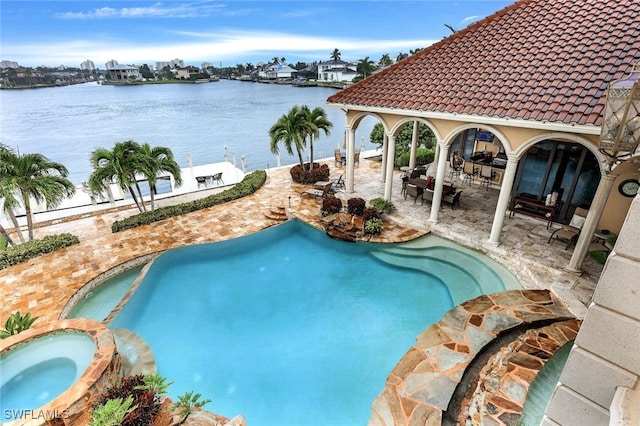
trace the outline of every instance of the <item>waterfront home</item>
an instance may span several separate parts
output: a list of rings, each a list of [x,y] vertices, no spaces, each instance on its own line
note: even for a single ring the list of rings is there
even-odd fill
[[[338,82],[350,82],[357,76],[356,65],[352,63],[339,60],[332,60],[319,63],[318,66],[317,78],[319,81]]]
[[[547,244],[546,237],[505,235],[504,226],[508,216],[526,214],[550,222],[549,233],[570,222],[577,208],[589,209],[576,240],[567,248],[574,251],[565,269],[578,275],[593,239],[614,233],[619,238],[601,277],[592,304],[547,411],[546,425],[601,425],[613,421],[619,401],[617,394],[638,388],[640,380],[640,320],[638,236],[640,232],[640,202],[637,197],[640,156],[638,152],[640,104],[640,83],[636,83],[635,97],[628,95],[629,120],[612,124],[603,121],[608,85],[632,74],[625,85],[640,78],[640,69],[633,66],[640,61],[640,16],[636,0],[582,2],[551,0],[521,0],[328,98],[328,104],[346,112],[347,154],[346,191],[354,191],[355,131],[364,117],[373,116],[384,126],[383,165],[380,176],[385,182],[383,197],[389,201],[393,191],[401,191],[401,182],[393,181],[396,136],[404,125],[424,122],[437,137],[435,184],[430,215],[423,220],[437,223],[446,210],[439,210],[445,179],[458,176],[450,172],[457,157],[470,164],[469,180],[483,178],[488,191],[498,191],[491,231],[485,237],[485,245],[499,246],[504,239],[531,239],[531,244]],[[377,419],[392,419],[396,425],[424,412],[414,407],[425,402],[386,393],[373,405],[379,408]],[[606,117],[620,122],[625,109]],[[616,140],[605,145],[611,127]],[[624,138],[632,139],[629,147],[617,145]],[[415,144],[409,168],[415,167]],[[615,131],[626,126],[627,132]]]

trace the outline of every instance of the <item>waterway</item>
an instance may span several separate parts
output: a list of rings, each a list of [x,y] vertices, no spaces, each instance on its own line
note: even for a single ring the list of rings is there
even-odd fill
[[[339,109],[325,106],[327,98],[338,91],[330,88],[306,87],[222,80],[214,83],[121,86],[101,85],[94,83],[50,88],[0,91],[0,142],[22,153],[40,153],[68,167],[70,180],[76,184],[86,181],[91,172],[89,158],[91,151],[98,147],[110,148],[117,142],[131,139],[141,143],[170,147],[180,167],[188,167],[190,155],[193,166],[224,161],[224,146],[227,148],[229,162],[235,153],[238,168],[244,155],[248,171],[276,167],[276,156],[270,152],[269,128],[294,105],[306,105],[310,108],[323,107],[334,126],[329,136],[322,135],[314,144],[314,157],[332,156],[333,150],[344,143],[345,114]],[[356,145],[371,149],[376,147],[369,142],[369,135],[376,121],[372,118],[366,118],[356,132]],[[293,164],[298,161],[297,156],[289,156],[280,144],[281,165]]]

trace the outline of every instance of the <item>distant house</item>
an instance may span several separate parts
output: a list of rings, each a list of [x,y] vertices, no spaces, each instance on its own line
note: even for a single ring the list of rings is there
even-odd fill
[[[133,79],[137,80],[141,78],[139,71],[137,67],[130,65],[126,65],[114,64],[106,70],[112,81],[127,81]]]
[[[298,71],[285,64],[273,64],[266,67],[263,72],[259,73],[261,78],[270,79],[288,79],[292,78],[293,73]]]
[[[185,67],[177,67],[173,69],[174,76],[178,79],[187,79],[196,78],[203,72],[199,68],[192,66]]]
[[[318,64],[316,63],[312,63],[314,64],[309,65],[303,69],[293,72],[292,75],[293,78],[313,79],[317,79],[318,73]]]
[[[355,64],[339,60],[332,60],[330,61],[322,62],[318,64],[317,78],[319,81],[340,82],[351,82],[357,74],[357,68]]]

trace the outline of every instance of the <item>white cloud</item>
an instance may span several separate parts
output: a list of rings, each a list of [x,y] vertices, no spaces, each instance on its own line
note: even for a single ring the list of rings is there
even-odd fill
[[[226,7],[221,4],[193,4],[185,3],[169,7],[165,6],[161,3],[156,3],[150,6],[114,9],[110,7],[97,8],[89,11],[73,12],[67,12],[57,15],[61,18],[66,19],[95,19],[118,18],[186,18],[207,16],[222,10]]]
[[[136,44],[129,40],[89,40],[44,44],[25,44],[9,46],[3,46],[3,56],[12,59],[25,66],[35,66],[43,64],[50,66],[60,65],[77,66],[86,59],[91,59],[98,67],[103,68],[106,61],[114,59],[123,64],[153,64],[157,61],[180,58],[191,64],[198,64],[203,61],[215,62],[228,61],[235,63],[255,62],[270,59],[274,56],[284,56],[290,61],[302,60],[307,61],[328,59],[330,53],[338,45],[345,60],[356,60],[368,56],[376,60],[385,52],[393,56],[398,52],[428,46],[437,40],[367,40],[329,37],[313,37],[287,33],[238,31],[230,31],[209,33],[184,32],[174,33],[192,40],[170,43],[165,41],[154,44]]]

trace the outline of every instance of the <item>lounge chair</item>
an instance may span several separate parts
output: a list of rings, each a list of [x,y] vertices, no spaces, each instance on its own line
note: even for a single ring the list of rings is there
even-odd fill
[[[301,195],[313,195],[315,199],[319,198],[324,198],[331,193],[333,184],[333,182],[323,182],[322,184],[316,183],[313,188],[307,190],[302,192]]]
[[[566,242],[565,250],[569,248],[571,245],[576,243],[580,234],[582,228],[589,210],[582,208],[576,208],[569,224],[567,225],[562,225],[562,227],[553,231],[548,240],[548,244],[554,239]]]

